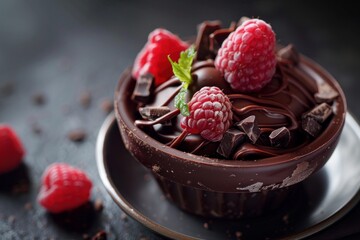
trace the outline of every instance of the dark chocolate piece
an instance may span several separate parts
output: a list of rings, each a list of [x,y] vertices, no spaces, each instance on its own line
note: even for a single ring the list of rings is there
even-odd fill
[[[242,143],[245,141],[246,135],[245,133],[237,129],[228,129],[225,133],[217,149],[217,153],[218,153],[226,158],[229,158],[237,147]]]
[[[318,136],[321,131],[322,127],[320,123],[313,118],[308,116],[306,116],[302,118],[302,128],[310,135],[314,137]]]
[[[282,127],[272,131],[269,136],[270,142],[273,147],[287,147],[290,141],[290,132],[287,127]]]
[[[236,122],[236,126],[241,130],[244,131],[252,143],[256,143],[261,134],[261,131],[258,126],[256,119],[254,115],[252,115],[242,120],[241,122],[237,123]]]
[[[152,93],[152,90],[154,86],[154,76],[149,73],[147,74],[142,75],[137,79],[136,83],[135,88],[132,95],[132,99],[140,103],[146,103],[150,101]]]
[[[307,116],[305,117],[310,117],[315,119],[317,122],[322,123],[332,114],[332,110],[331,105],[330,107],[327,103],[323,103],[319,105],[318,105],[312,109],[312,110],[305,114]]]
[[[197,52],[196,59],[199,60],[203,60],[210,59],[215,57],[215,54],[211,51],[210,50],[210,34],[211,34],[215,31],[221,28],[221,22],[219,21],[205,21],[198,26],[198,33],[195,45]]]
[[[300,59],[299,54],[295,48],[292,44],[290,44],[283,48],[282,48],[278,51],[278,55],[281,59],[286,61],[294,65],[296,65],[298,64]]]
[[[330,103],[339,95],[338,92],[333,89],[328,83],[324,82],[318,85],[318,93],[315,93],[314,97],[315,97],[316,102],[319,103],[325,102]]]

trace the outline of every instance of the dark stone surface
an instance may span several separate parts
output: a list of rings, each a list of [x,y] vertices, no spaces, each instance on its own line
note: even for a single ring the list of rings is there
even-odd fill
[[[6,0],[0,2],[0,122],[11,124],[23,141],[27,151],[23,166],[17,174],[23,174],[24,181],[20,181],[18,190],[2,188],[0,192],[0,239],[82,239],[83,235],[92,236],[102,230],[106,231],[108,239],[162,239],[131,219],[125,220],[122,212],[110,198],[100,180],[95,161],[95,146],[98,130],[106,116],[100,105],[105,100],[112,100],[115,87],[120,74],[133,60],[145,42],[149,32],[158,27],[164,27],[185,38],[196,35],[196,26],[204,20],[221,20],[224,26],[228,26],[232,21],[237,21],[242,15],[259,17],[271,23],[280,44],[294,43],[297,50],[317,61],[336,77],[346,94],[349,108],[356,118],[360,120],[360,109],[357,105],[360,101],[360,69],[358,65],[360,61],[360,30],[357,25],[360,21],[360,17],[355,7],[341,2],[302,1],[298,3],[286,1],[191,1],[187,0],[173,2],[133,1],[50,1],[31,0],[13,1]],[[51,162],[66,162],[83,169],[89,174],[94,183],[91,201],[102,199],[104,209],[95,215],[94,221],[84,230],[80,232],[67,229],[55,222],[37,203],[36,198],[42,172]],[[83,142],[77,143],[70,141],[67,137],[69,130],[81,128],[88,133]],[[317,239],[326,239],[326,231],[334,236],[341,236],[341,229],[346,229],[343,222],[339,222],[332,228],[317,235]],[[86,108],[80,103],[81,94],[86,91],[91,95],[91,104]],[[40,105],[33,102],[33,96],[41,93],[45,100]],[[41,130],[40,134],[34,130],[34,126]],[[359,205],[353,211],[359,211]]]

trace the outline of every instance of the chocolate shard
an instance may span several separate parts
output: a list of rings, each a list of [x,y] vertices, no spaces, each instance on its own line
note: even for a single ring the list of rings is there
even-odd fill
[[[145,107],[139,108],[139,112],[143,119],[148,120],[155,120],[160,117],[170,112],[170,108],[165,106],[161,106],[163,107]],[[171,120],[167,120],[162,123],[162,125],[166,126],[170,126],[171,124]]]
[[[229,28],[225,28],[219,29],[215,31],[209,36],[210,40],[210,47],[209,45],[210,51],[211,51],[216,55],[223,42],[229,35],[232,32],[236,29],[236,23],[234,22],[232,22]]]
[[[290,141],[290,133],[289,129],[285,127],[281,127],[272,131],[269,136],[269,141],[270,139],[271,146],[276,147],[287,147]]]
[[[217,153],[218,153],[226,158],[229,158],[237,147],[242,143],[244,142],[246,138],[246,134],[243,132],[237,129],[228,129],[224,134],[224,135],[217,149]]]
[[[319,84],[318,85],[318,91],[314,96],[317,103],[321,103],[323,102],[330,103],[339,95],[337,91],[334,90],[328,83],[324,82],[323,82]]]
[[[256,143],[261,134],[261,131],[259,127],[258,126],[256,119],[254,115],[252,115],[244,119],[240,122],[235,124],[240,130],[244,131],[252,143]]]
[[[286,62],[290,63],[294,65],[296,65],[298,64],[300,59],[298,51],[295,48],[292,44],[290,44],[285,47],[281,48],[278,52],[278,57],[279,55],[280,59],[285,61]]]
[[[145,107],[139,108],[139,112],[143,119],[150,120],[154,120],[170,112],[170,108],[165,106],[161,106],[163,107]]]
[[[312,110],[305,114],[307,116],[305,117],[310,117],[315,119],[317,122],[322,123],[332,114],[332,110],[331,105],[330,107],[327,103],[323,103],[319,105],[318,105],[312,109]]]
[[[215,31],[221,28],[221,22],[219,21],[205,21],[198,26],[198,33],[195,44],[197,51],[196,59],[199,60],[214,59],[215,55],[210,49],[210,35]]]
[[[152,95],[152,91],[154,86],[154,77],[152,74],[148,73],[143,75],[142,75],[137,79],[135,87],[132,95],[132,99],[140,103],[148,103],[150,100]]]
[[[314,137],[318,136],[321,131],[322,127],[322,125],[317,121],[313,118],[308,116],[306,116],[302,118],[302,127],[307,133],[313,137]]]

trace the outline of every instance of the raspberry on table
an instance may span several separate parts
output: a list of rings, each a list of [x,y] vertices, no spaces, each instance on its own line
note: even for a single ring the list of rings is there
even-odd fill
[[[47,167],[43,174],[42,179],[42,184],[38,196],[38,200],[41,205],[51,213],[58,213],[74,209],[86,203],[89,199],[92,186],[92,182],[88,177],[86,173],[79,169],[69,165],[65,163],[54,163]]]
[[[154,76],[155,80],[155,85],[157,86],[169,79],[173,74],[171,65],[168,59],[168,55],[175,61],[179,60],[180,53],[188,48],[190,45],[183,41],[177,36],[167,30],[160,28],[153,30],[149,35],[148,40],[142,50],[140,51],[135,60],[132,72],[132,76],[136,79],[142,75],[150,73]]]
[[[276,67],[275,40],[275,34],[269,24],[259,19],[249,19],[241,25],[224,40],[215,60],[215,66],[224,76],[227,82],[229,82],[232,88],[241,92],[254,92],[259,90],[265,86],[272,78],[275,72]]]
[[[3,173],[8,172],[14,169],[20,165],[25,154],[25,151],[22,143],[20,139],[10,125],[0,125],[0,174]]]
[[[188,104],[190,112],[189,116],[183,118],[181,122],[181,126],[189,133],[195,134],[199,134],[205,139],[214,142],[220,141],[225,133],[231,125],[233,114],[231,109],[232,105],[228,97],[217,87],[211,86],[213,87],[204,87],[202,88],[194,94],[191,100]]]

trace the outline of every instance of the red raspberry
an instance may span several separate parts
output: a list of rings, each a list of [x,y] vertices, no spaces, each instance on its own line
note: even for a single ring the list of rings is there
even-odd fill
[[[180,52],[186,50],[189,46],[187,43],[182,41],[179,37],[164,29],[158,28],[153,31],[149,34],[148,41],[143,48],[139,53],[136,58],[134,64],[132,72],[132,76],[136,79],[143,74],[150,73],[154,76],[155,80],[155,85],[157,86],[166,81],[173,75],[172,67],[167,57],[169,54],[173,61],[177,61],[180,56]]]
[[[50,212],[54,213],[58,213],[76,208],[87,202],[89,200],[90,192],[92,187],[92,183],[86,174],[86,173],[76,168],[64,163],[54,163],[46,168],[43,174],[42,179],[42,185],[38,196],[38,200],[41,205]]]
[[[182,119],[181,126],[188,132],[194,134],[200,134],[203,138],[213,142],[219,141],[222,139],[223,135],[228,129],[232,121],[233,114],[231,109],[232,105],[228,97],[217,87],[203,87],[197,92],[193,96],[191,100],[188,104],[190,112],[190,115]]]
[[[0,174],[3,173],[10,171],[16,168],[21,163],[25,153],[25,151],[21,142],[19,138],[11,127],[7,125],[0,125]]]
[[[252,92],[260,90],[263,87],[271,80],[275,72],[276,65],[275,44],[275,34],[269,24],[259,19],[251,19],[246,21],[241,25],[225,39],[221,47],[215,60],[215,67],[224,74],[226,81],[230,83],[231,87],[236,90],[244,92]]]

